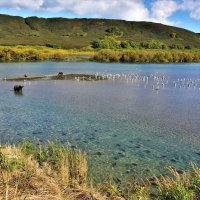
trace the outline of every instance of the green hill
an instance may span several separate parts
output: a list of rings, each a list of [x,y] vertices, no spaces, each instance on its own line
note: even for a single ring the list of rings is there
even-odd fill
[[[4,15],[0,15],[0,45],[53,45],[65,48],[79,48],[89,46],[93,42],[106,36],[115,34],[119,40],[131,40],[135,42],[143,42],[154,39],[162,42],[168,45],[173,44],[177,44],[187,46],[192,46],[200,49],[200,38],[198,34],[187,30],[175,27],[163,25],[162,24],[147,22],[134,22],[119,20],[97,19],[76,19],[54,18],[44,18],[32,17],[26,18]]]

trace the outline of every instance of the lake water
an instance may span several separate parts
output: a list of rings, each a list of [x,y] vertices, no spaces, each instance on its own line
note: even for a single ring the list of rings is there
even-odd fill
[[[104,180],[109,174],[122,180],[132,177],[148,177],[166,172],[166,166],[174,166],[181,170],[188,168],[191,161],[200,164],[200,64],[104,64],[88,62],[56,62],[44,62],[40,63],[20,63],[0,64],[0,77],[21,76],[26,73],[28,75],[41,75],[54,74],[60,71],[67,73],[85,73],[92,74],[97,73],[110,76],[110,80],[98,81],[83,81],[69,80],[53,81],[49,80],[21,82],[24,86],[23,95],[15,95],[13,91],[14,82],[0,80],[0,137],[1,143],[15,143],[25,139],[39,139],[42,143],[49,140],[64,143],[68,142],[72,145],[82,149],[88,153],[90,169],[90,175],[95,175],[97,181]]]

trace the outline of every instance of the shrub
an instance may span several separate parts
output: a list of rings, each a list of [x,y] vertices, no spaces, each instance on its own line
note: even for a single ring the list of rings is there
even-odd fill
[[[99,40],[98,40],[92,43],[92,47],[94,48],[103,49],[119,49],[120,47],[120,42],[115,39],[115,38],[111,36],[108,36],[103,39]]]
[[[171,50],[172,49],[176,49],[183,50],[184,48],[184,46],[179,44],[173,44],[169,46]]]
[[[110,27],[105,31],[108,32],[110,34],[117,36],[123,37],[121,36],[123,36],[123,32],[117,27],[113,26],[111,27]]]
[[[120,47],[126,49],[130,49],[131,47],[129,42],[127,41],[123,41],[120,43]]]
[[[29,32],[29,36],[40,37],[40,33],[38,31],[34,30],[33,30]]]
[[[166,45],[163,43],[159,41],[155,40],[150,40],[146,42],[142,42],[141,44],[141,48],[142,47],[146,49],[162,49],[166,48]]]

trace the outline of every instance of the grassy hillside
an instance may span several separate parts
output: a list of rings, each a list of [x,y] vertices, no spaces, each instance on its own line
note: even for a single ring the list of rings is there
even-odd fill
[[[131,40],[135,42],[144,42],[152,39],[160,41],[168,45],[173,44],[177,44],[185,46],[189,45],[200,49],[200,38],[197,34],[187,30],[155,23],[145,22],[131,22],[120,20],[96,19],[76,19],[54,18],[49,18],[49,19],[33,17],[26,18],[4,15],[0,15],[0,45],[52,45],[64,48],[80,48],[89,46],[93,42],[106,36],[114,35],[118,37],[119,40]],[[112,30],[113,26],[116,30]]]

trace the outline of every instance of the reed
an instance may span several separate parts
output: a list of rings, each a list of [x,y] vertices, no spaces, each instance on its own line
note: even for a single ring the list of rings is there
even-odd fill
[[[87,178],[87,161],[86,154],[77,149],[71,149],[69,145],[58,145],[52,142],[49,142],[45,144],[35,143],[28,141],[26,141],[21,144],[16,146],[5,145],[0,147],[0,199],[8,200],[29,199],[41,199],[45,200],[49,199],[62,200],[152,200],[196,200],[200,199],[200,169],[195,164],[191,163],[191,170],[181,172],[171,167],[167,168],[170,172],[168,176],[162,176],[159,178],[154,177],[154,186],[152,186],[151,181],[145,180],[140,180],[140,181],[133,179],[126,184],[120,185],[110,177],[109,180],[97,185],[94,187],[90,184]]]
[[[200,170],[196,165],[192,163],[191,165],[192,167],[190,171],[185,171],[181,174],[175,169],[170,167],[169,169],[170,175],[169,177],[162,177],[159,179],[157,179],[158,189],[158,199],[163,200],[169,200],[167,199],[174,200],[196,200],[200,199]]]

